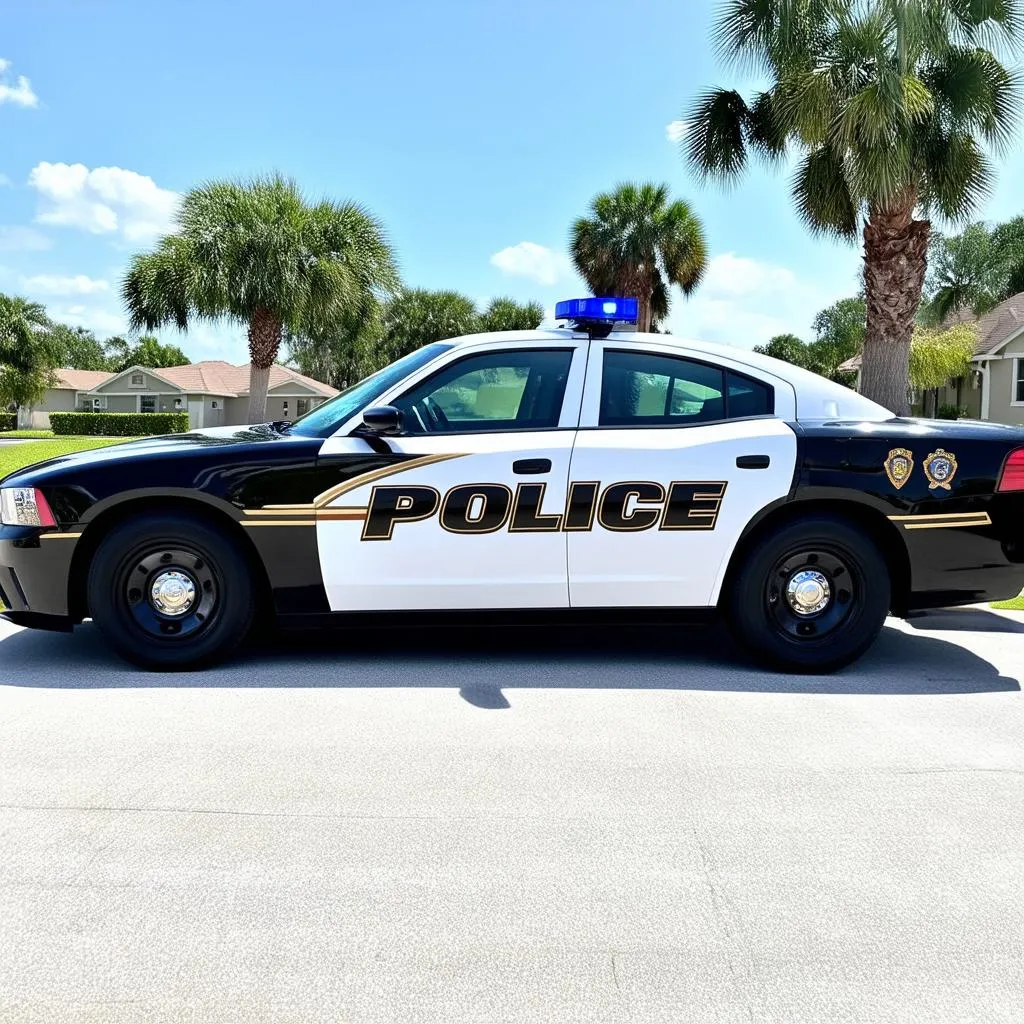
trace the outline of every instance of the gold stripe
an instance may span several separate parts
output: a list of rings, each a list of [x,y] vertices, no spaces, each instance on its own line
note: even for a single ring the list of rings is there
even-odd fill
[[[269,527],[277,527],[312,526],[316,526],[316,520],[283,520],[279,521],[268,521],[242,522],[241,525],[246,528]]]
[[[82,534],[80,531],[76,533],[45,533],[40,535],[40,539],[76,539],[80,538]]]
[[[453,454],[431,455],[415,458],[403,463],[367,472],[323,492],[314,499],[314,506],[319,510],[337,498],[348,492],[375,481],[394,475],[441,462],[464,457],[465,452]]]
[[[245,515],[252,516],[272,516],[278,518],[282,518],[290,516],[298,516],[315,514],[314,506],[310,505],[299,508],[287,509],[283,507],[269,506],[265,506],[259,509],[247,510],[243,510]]]
[[[365,521],[368,515],[368,508],[329,508],[316,511],[316,516],[318,521],[332,520],[353,521]]]
[[[914,515],[888,516],[891,521],[899,522],[906,521],[916,521],[960,519],[972,519],[984,517],[988,518],[988,512],[975,512],[971,513],[957,513]]]
[[[988,514],[984,513],[981,517],[975,520],[964,520],[940,522],[930,522],[904,523],[903,525],[906,530],[936,529],[943,528],[960,528],[981,527],[991,525],[991,520]]]

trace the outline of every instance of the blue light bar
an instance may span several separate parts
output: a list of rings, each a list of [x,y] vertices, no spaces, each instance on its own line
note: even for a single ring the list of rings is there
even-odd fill
[[[555,320],[619,322],[636,323],[638,319],[638,300],[634,298],[607,298],[594,297],[590,298],[567,300],[557,303],[555,309]]]

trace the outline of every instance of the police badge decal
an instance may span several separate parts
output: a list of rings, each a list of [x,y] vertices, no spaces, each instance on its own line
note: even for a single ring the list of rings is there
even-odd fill
[[[902,448],[897,448],[890,451],[884,463],[885,471],[890,481],[897,490],[902,488],[910,478],[914,467],[914,461],[912,452]]]
[[[929,490],[942,489],[950,491],[952,481],[958,471],[958,465],[955,455],[940,448],[928,456],[923,463],[924,472],[929,482]]]

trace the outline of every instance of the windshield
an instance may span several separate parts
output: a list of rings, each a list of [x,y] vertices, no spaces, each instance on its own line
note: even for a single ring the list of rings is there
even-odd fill
[[[290,433],[312,437],[326,437],[331,435],[345,422],[360,410],[372,405],[383,394],[406,377],[454,346],[444,343],[434,343],[419,349],[392,363],[347,389],[326,403],[312,410],[289,428]]]

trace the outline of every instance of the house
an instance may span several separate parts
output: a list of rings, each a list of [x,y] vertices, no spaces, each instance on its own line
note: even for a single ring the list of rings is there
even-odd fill
[[[978,341],[973,359],[973,368],[968,377],[948,382],[945,388],[939,389],[937,407],[948,405],[965,409],[968,417],[1015,425],[1024,425],[1024,291],[1007,299],[990,311],[978,317],[969,310],[961,310],[947,318],[942,325],[948,327],[963,323],[975,323],[978,331]],[[841,369],[858,371],[859,384],[860,355],[844,363]],[[915,394],[915,412],[920,412],[924,397]]]
[[[50,425],[49,413],[61,411],[101,411],[131,413],[188,411],[190,428],[242,425],[248,422],[250,365],[235,365],[222,361],[205,361],[189,365],[157,369],[135,366],[117,374],[79,370],[57,370],[57,384],[48,390],[41,401],[19,412],[19,427],[45,430]],[[294,420],[337,394],[336,389],[276,364],[270,371],[266,420]]]

